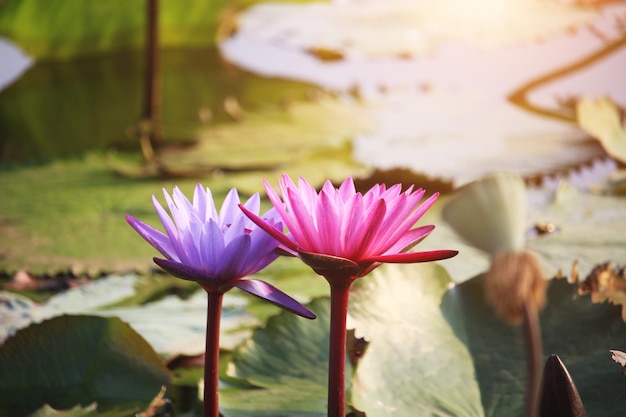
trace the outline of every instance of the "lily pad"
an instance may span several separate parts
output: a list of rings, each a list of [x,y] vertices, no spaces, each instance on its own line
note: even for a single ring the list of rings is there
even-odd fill
[[[626,263],[626,236],[623,232],[626,228],[626,196],[611,196],[586,193],[576,189],[564,183],[554,192],[552,197],[545,206],[538,205],[530,207],[530,217],[529,228],[538,223],[552,223],[555,228],[554,232],[545,234],[536,234],[527,239],[527,246],[539,254],[546,267],[546,272],[551,276],[557,275],[571,276],[574,263],[582,280],[597,265],[609,261],[620,263]]]
[[[581,98],[577,103],[577,118],[580,125],[583,129],[599,141],[606,150],[609,155],[625,164],[626,162],[626,128],[620,120],[620,110],[610,97],[602,97],[595,100],[588,98]]]
[[[199,288],[191,297],[184,299],[174,295],[165,296],[158,300],[129,306],[125,300],[134,299],[138,287],[149,278],[129,274],[124,276],[108,276],[66,291],[52,297],[43,305],[37,305],[16,294],[0,292],[0,315],[3,319],[0,325],[0,343],[20,329],[37,322],[66,314],[87,314],[103,317],[118,317],[128,323],[160,354],[166,356],[174,356],[179,354],[196,355],[204,352],[207,303],[206,293]],[[251,334],[251,329],[259,324],[259,320],[245,310],[249,298],[232,293],[224,295],[220,345],[224,349],[233,349]],[[277,309],[275,306],[272,311],[274,315]],[[178,281],[175,277],[169,280]]]
[[[20,331],[0,348],[0,395],[3,399],[0,409],[0,413],[17,417],[28,414],[46,404],[56,409],[65,409],[80,405],[88,405],[96,401],[103,408],[126,404],[147,405],[163,386],[169,384],[169,373],[155,352],[129,325],[116,318],[105,318],[85,316],[61,316],[29,327]]]
[[[323,59],[339,57],[421,56],[431,53],[441,43],[460,40],[485,47],[506,45],[516,42],[540,39],[564,31],[568,28],[589,22],[597,16],[597,10],[556,2],[543,2],[539,0],[520,0],[503,3],[497,0],[485,0],[480,3],[462,3],[452,0],[432,2],[417,2],[409,0],[399,0],[383,3],[376,1],[349,0],[347,1],[301,5],[279,4],[263,4],[252,7],[240,15],[237,35],[279,44],[289,49],[298,49],[315,53]]]
[[[232,387],[220,390],[222,413],[227,417],[267,417],[271,416],[296,417],[326,417],[327,374],[330,304],[328,298],[319,298],[306,306],[317,315],[317,319],[312,321],[304,320],[291,314],[283,312],[269,319],[265,327],[255,330],[253,336],[235,351],[227,372],[230,377],[242,379],[258,388],[249,388],[245,389]],[[347,375],[351,372],[347,364]]]
[[[547,304],[540,316],[544,349],[544,355],[556,354],[562,359],[578,389],[588,415],[621,416],[626,405],[623,393],[626,388],[626,381],[611,360],[610,349],[626,345],[626,324],[622,321],[619,307],[606,304],[593,304],[588,297],[577,296],[577,285],[569,284],[565,279],[555,279],[550,282],[547,295]],[[451,289],[443,297],[441,309],[460,340],[464,341],[472,356],[486,417],[519,416],[523,411],[523,405],[526,371],[524,345],[521,328],[509,326],[498,320],[484,301],[484,276],[480,275]]]
[[[466,346],[456,337],[440,308],[442,298],[452,283],[444,268],[434,263],[419,265],[384,265],[371,274],[357,281],[350,302],[350,325],[355,327],[357,336],[365,338],[369,343],[363,357],[358,364],[353,382],[352,399],[354,406],[370,417],[397,415],[484,416],[473,362]]]
[[[83,0],[52,0],[43,4],[35,0],[17,1],[9,0],[4,2],[0,11],[0,34],[15,41],[30,54],[42,59],[66,59],[83,55],[90,55],[124,49],[141,48],[144,41],[146,13],[145,2],[117,0],[99,4]],[[211,45],[216,39],[210,34],[216,32],[219,22],[219,11],[230,3],[226,1],[193,1],[182,4],[177,1],[160,1],[160,42],[162,46],[179,46],[194,47]]]

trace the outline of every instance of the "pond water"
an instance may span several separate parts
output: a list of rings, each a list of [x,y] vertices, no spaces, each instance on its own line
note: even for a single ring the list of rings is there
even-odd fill
[[[132,138],[132,130],[141,117],[143,86],[143,54],[139,52],[121,52],[114,54],[69,61],[37,63],[26,70],[17,80],[0,91],[0,165],[4,167],[44,162],[57,158],[78,156],[89,150],[110,148],[138,150],[138,142]],[[205,123],[217,124],[232,121],[223,105],[227,97],[235,97],[243,108],[251,110],[266,106],[279,106],[283,100],[303,98],[311,88],[309,84],[256,75],[224,63],[215,49],[197,50],[164,50],[161,54],[163,100],[161,118],[164,140],[185,141],[193,139],[196,131]],[[3,78],[8,83],[25,64],[16,61],[14,71]]]
[[[571,71],[566,68],[588,57],[624,36],[617,22],[626,16],[626,4],[605,5],[592,23],[538,37],[486,46],[457,39],[440,41],[414,56],[349,54],[338,60],[320,60],[306,48],[307,28],[288,29],[289,42],[284,33],[272,34],[282,24],[278,19],[261,27],[242,24],[236,34],[223,42],[218,50],[162,50],[163,102],[161,119],[165,140],[196,140],[199,129],[232,121],[223,105],[233,96],[248,112],[306,97],[313,87],[332,91],[342,98],[357,99],[367,107],[362,116],[372,121],[371,128],[351,138],[354,158],[361,163],[383,169],[408,168],[461,183],[481,175],[484,171],[511,170],[528,176],[543,170],[574,166],[605,155],[599,145],[570,121],[548,116],[561,112],[569,97],[610,95],[616,102],[626,107],[626,89],[622,76],[626,63],[626,48],[622,47]],[[0,93],[0,166],[14,166],[79,155],[91,149],[139,149],[132,133],[141,115],[143,56],[141,52],[125,52],[72,61],[36,63],[11,83],[28,63],[28,58],[12,53],[18,63],[9,76],[4,75],[5,87]],[[530,87],[532,80],[562,71],[557,77]],[[515,92],[521,92],[522,102],[507,99]],[[244,12],[244,20],[255,16],[255,8]]]

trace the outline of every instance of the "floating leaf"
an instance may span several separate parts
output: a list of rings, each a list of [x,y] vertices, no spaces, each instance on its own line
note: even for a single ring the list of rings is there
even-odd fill
[[[3,2],[0,12],[0,34],[15,41],[30,54],[43,59],[65,59],[83,55],[90,55],[116,50],[138,48],[143,46],[145,31],[145,2],[135,1],[114,0],[103,3],[95,3],[88,0],[51,0],[42,4],[36,0],[8,0]],[[211,34],[216,32],[219,19],[219,10],[230,3],[223,1],[191,1],[184,4],[174,1],[166,0],[161,2],[159,25],[160,45],[165,46],[207,46],[213,44],[215,38]]]
[[[100,278],[89,283],[53,296],[44,305],[36,305],[23,297],[8,293],[0,293],[0,317],[7,320],[0,321],[0,342],[17,330],[35,322],[65,314],[87,314],[105,317],[118,317],[131,325],[160,354],[171,356],[179,354],[196,355],[204,352],[207,303],[206,293],[198,287],[196,292],[186,300],[174,295],[165,296],[158,300],[137,305],[127,305],[124,300],[135,299],[136,286],[149,278],[129,274],[122,276],[113,275]],[[224,308],[221,327],[222,335],[220,342],[222,349],[232,349],[251,334],[251,328],[260,322],[244,309],[248,299],[230,292],[225,297],[223,304]],[[274,315],[278,308],[273,307]],[[169,280],[178,281],[174,277]]]
[[[38,410],[34,413],[28,416],[31,417],[69,417],[98,416],[97,410],[97,404],[94,403],[85,407],[77,406],[67,410],[56,410],[50,407],[49,405],[45,405]]]
[[[626,323],[626,271],[624,267],[620,268],[613,267],[608,261],[595,267],[584,279],[580,284],[579,289],[579,294],[589,294],[592,302],[597,303],[602,303],[606,301],[622,306],[622,318]]]
[[[0,349],[0,396],[3,400],[0,406],[0,414],[15,416],[27,415],[45,404],[57,409],[67,409],[79,404],[86,405],[96,402],[103,408],[128,404],[148,404],[163,385],[168,385],[169,373],[153,349],[127,324],[116,318],[105,318],[85,316],[62,316],[29,326],[10,338]]]
[[[611,348],[626,345],[626,324],[621,319],[618,307],[607,304],[594,304],[586,297],[577,295],[577,285],[569,284],[565,279],[552,279],[548,289],[546,307],[541,311],[540,319],[545,354],[557,354],[566,366],[575,382],[587,412],[589,416],[620,417],[626,407],[626,397],[622,394],[626,388],[626,380],[608,362],[607,351]],[[484,302],[484,276],[478,276],[454,287],[444,295],[441,305],[441,309],[457,336],[465,343],[471,354],[480,390],[482,402],[486,417],[497,417],[520,416],[523,411],[526,369],[524,345],[520,329],[500,322]]]
[[[626,260],[626,236],[623,232],[626,228],[626,197],[599,195],[582,192],[564,183],[550,196],[546,204],[531,204],[529,208],[529,227],[538,223],[551,223],[556,228],[554,232],[541,235],[536,235],[527,239],[527,246],[539,255],[545,266],[546,272],[549,276],[570,276],[575,265],[581,278],[586,277],[596,265],[609,261],[623,264]]]
[[[626,128],[620,119],[620,111],[614,101],[609,97],[602,97],[595,100],[585,97],[577,101],[577,116],[578,122],[584,130],[599,141],[609,155],[625,164],[626,162]]]
[[[442,0],[435,2],[416,2],[409,0],[399,0],[388,2],[350,0],[341,2],[324,2],[307,5],[275,4],[263,4],[252,7],[240,14],[237,34],[249,38],[282,45],[288,48],[309,51],[322,58],[326,56],[339,57],[423,56],[430,53],[443,42],[462,41],[481,46],[500,46],[513,43],[538,39],[562,32],[573,26],[588,23],[598,15],[596,10],[567,4],[534,0],[513,0],[503,3],[496,0],[486,0],[479,3],[462,3],[452,0]]]
[[[228,369],[228,376],[246,380],[258,388],[244,389],[231,387],[220,390],[222,413],[227,417],[256,417],[260,416],[305,417],[326,417],[327,374],[330,304],[328,298],[319,298],[306,306],[317,315],[317,320],[309,321],[284,312],[269,319],[265,327],[255,330],[253,336],[235,351]],[[349,364],[346,372],[350,374]]]
[[[368,276],[357,281],[350,302],[350,325],[355,326],[357,336],[364,337],[369,344],[357,367],[353,382],[352,400],[356,408],[364,412],[369,417],[394,415],[484,416],[480,398],[480,394],[471,357],[467,349],[452,330],[441,310],[441,299],[452,283],[445,270],[435,263],[415,265],[383,265]]]

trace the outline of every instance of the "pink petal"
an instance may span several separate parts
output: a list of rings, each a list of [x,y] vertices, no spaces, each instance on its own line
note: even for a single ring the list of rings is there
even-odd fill
[[[311,212],[312,207],[306,205],[302,200],[299,194],[291,189],[287,189],[288,194],[287,198],[289,202],[294,221],[297,227],[293,229],[289,229],[300,248],[309,251],[318,251],[320,248],[325,246],[325,243],[320,241],[320,237],[314,223],[314,218]]]
[[[459,251],[453,250],[434,250],[436,251],[417,252],[401,253],[368,257],[365,261],[379,262],[384,263],[414,263],[436,261],[450,258],[457,255]]]
[[[297,244],[291,239],[283,233],[261,218],[255,214],[246,209],[242,204],[239,204],[239,208],[243,211],[245,215],[249,218],[259,227],[269,234],[275,239],[287,248],[296,251],[297,249]]]
[[[385,200],[378,200],[366,213],[366,218],[364,223],[360,224],[353,224],[351,227],[355,229],[357,233],[353,235],[352,240],[345,243],[350,245],[345,253],[345,257],[354,260],[359,261],[364,257],[368,256],[367,250],[371,242],[379,236],[379,228],[384,219],[386,207],[384,201]],[[349,213],[344,214],[352,217]]]
[[[407,251],[416,245],[424,239],[435,229],[435,225],[428,225],[416,228],[409,231],[401,238],[382,254],[402,253]]]

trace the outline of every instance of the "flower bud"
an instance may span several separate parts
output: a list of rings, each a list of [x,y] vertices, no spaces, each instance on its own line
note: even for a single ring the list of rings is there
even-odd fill
[[[485,281],[486,298],[495,311],[496,315],[505,321],[512,324],[520,324],[524,318],[525,303],[530,302],[539,310],[545,303],[546,283],[539,263],[535,255],[528,251],[502,251],[494,253]]]

